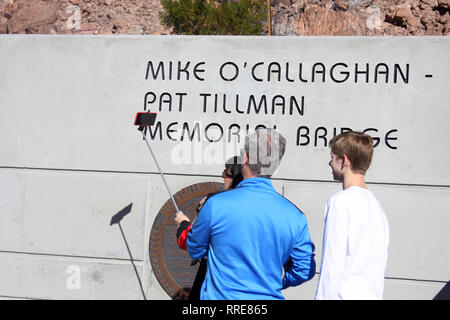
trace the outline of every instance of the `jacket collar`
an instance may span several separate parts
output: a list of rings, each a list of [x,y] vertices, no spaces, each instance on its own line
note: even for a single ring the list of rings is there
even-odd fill
[[[248,178],[240,182],[237,186],[238,187],[264,187],[274,189],[272,182],[269,178],[258,177],[254,177],[252,178]]]

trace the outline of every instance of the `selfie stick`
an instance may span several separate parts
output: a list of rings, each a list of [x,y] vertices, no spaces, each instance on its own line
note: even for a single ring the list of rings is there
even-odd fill
[[[167,190],[176,209],[176,213],[180,211],[174,199],[171,191],[163,173],[159,165],[155,155],[146,136],[146,127],[154,124],[156,117],[156,113],[144,112],[138,112],[135,119],[135,125],[139,126],[138,131],[142,131],[144,140],[145,140],[148,147],[153,158]]]

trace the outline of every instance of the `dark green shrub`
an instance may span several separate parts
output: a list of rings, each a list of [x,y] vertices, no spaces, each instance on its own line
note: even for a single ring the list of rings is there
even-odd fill
[[[177,34],[196,35],[255,35],[262,34],[264,30],[263,26],[266,18],[267,7],[266,6],[266,0],[248,0],[230,1],[225,0],[219,3],[213,0],[160,0],[164,10],[160,11],[160,17],[162,24],[169,27],[173,27],[173,32]]]

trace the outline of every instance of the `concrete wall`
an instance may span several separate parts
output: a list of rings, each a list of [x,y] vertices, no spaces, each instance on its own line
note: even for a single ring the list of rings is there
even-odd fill
[[[148,251],[150,231],[155,218],[168,196],[144,141],[132,123],[136,112],[150,109],[158,113],[157,124],[151,129],[152,143],[173,192],[195,183],[219,180],[224,161],[238,152],[247,126],[251,130],[258,125],[275,126],[288,140],[287,153],[273,180],[277,190],[305,211],[320,264],[325,201],[341,187],[330,178],[328,141],[343,128],[366,130],[379,140],[372,165],[367,176],[369,186],[383,205],[390,223],[391,240],[385,287],[385,299],[432,299],[450,279],[450,213],[449,90],[449,67],[450,40],[444,37],[402,38],[320,38],[108,36],[2,36],[0,44],[0,298],[89,299],[169,299],[152,272]],[[316,276],[312,281],[284,292],[287,299],[313,299],[317,282]],[[118,224],[110,225],[112,216],[131,204],[131,212]],[[258,105],[264,95],[267,103],[267,115],[263,104],[257,115],[251,96]]]

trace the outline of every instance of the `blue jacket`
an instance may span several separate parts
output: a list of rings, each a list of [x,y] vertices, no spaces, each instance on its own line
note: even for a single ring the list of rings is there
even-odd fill
[[[241,300],[266,299],[284,299],[281,290],[290,286],[296,286],[312,278],[315,273],[314,246],[310,238],[306,218],[302,212],[290,202],[275,191],[270,179],[257,177],[245,179],[234,189],[217,194],[207,200],[200,212],[187,239],[187,249],[192,258],[198,259],[207,255],[208,261],[207,273],[201,289],[201,300],[229,299]],[[283,266],[290,257],[293,263],[283,278]]]

